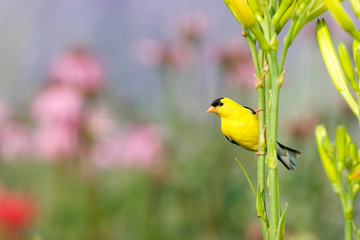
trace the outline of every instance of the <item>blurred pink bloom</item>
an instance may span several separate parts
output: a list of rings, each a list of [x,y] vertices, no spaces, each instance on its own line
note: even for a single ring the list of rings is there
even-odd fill
[[[142,64],[150,66],[172,66],[180,68],[183,68],[189,65],[192,61],[193,55],[192,57],[191,51],[187,47],[180,44],[170,43],[166,43],[149,39],[145,39],[137,45],[134,52],[134,56],[135,60]]]
[[[198,43],[204,36],[207,32],[209,28],[209,24],[207,15],[203,13],[196,13],[188,15],[187,15],[181,18],[178,23],[178,28],[180,33],[180,37],[186,41],[190,43]]]
[[[35,99],[32,108],[32,113],[35,119],[42,125],[50,125],[59,124],[77,128],[79,125],[82,118],[83,104],[84,106],[82,95],[77,91],[73,89],[68,87],[55,84],[51,84],[43,89]]]
[[[23,231],[30,225],[33,220],[35,213],[35,204],[33,200],[31,200],[29,196],[22,194],[17,194],[9,192],[2,192],[0,195],[0,224],[2,227],[4,238],[8,240],[23,239],[22,236]]]
[[[96,108],[94,109],[88,113],[88,115],[85,120],[86,122],[86,127],[93,137],[98,138],[103,137],[112,133],[116,128],[117,123],[116,122],[112,117],[108,109],[104,108]]]
[[[139,126],[130,130],[129,132],[125,133],[124,142],[124,148],[122,153],[124,162],[130,164],[140,165],[145,166],[150,166],[159,156],[162,153],[163,149],[161,138],[158,131],[154,126],[149,126],[145,125],[143,126]]]
[[[0,100],[0,126],[7,122],[10,119],[12,114],[10,108],[9,110],[9,106],[4,102],[1,102]]]
[[[0,134],[0,145],[1,153],[6,160],[18,158],[23,158],[30,155],[31,147],[30,132],[24,127],[17,123],[13,122],[9,122],[1,127]]]
[[[83,91],[87,93],[93,93],[99,91],[102,86],[104,82],[104,74],[102,66],[97,56],[89,50],[81,47],[73,48],[58,56],[55,60],[52,66],[50,74],[50,79],[54,81],[60,82],[66,85],[73,86],[78,88]]]
[[[64,127],[60,125],[56,125],[52,126],[47,126],[40,128],[36,130],[33,137],[34,147],[35,154],[47,160],[67,160],[72,158],[76,155],[79,146],[78,131],[75,129]]]
[[[95,163],[101,167],[108,167],[119,164],[143,168],[147,168],[154,165],[157,159],[161,157],[163,153],[163,149],[162,140],[159,131],[155,126],[147,125],[142,125],[130,129],[114,137],[105,139],[101,141],[95,146],[93,155]]]
[[[319,120],[317,115],[313,115],[309,114],[305,116],[299,116],[290,122],[288,128],[291,135],[296,138],[302,138],[313,137],[314,135],[314,130],[315,126],[319,123]]]
[[[123,138],[121,134],[116,135],[111,137],[108,137],[99,141],[93,146],[92,153],[92,157],[95,164],[102,168],[109,168],[115,165],[119,165],[120,164],[122,160],[123,142]]]
[[[255,81],[254,76],[255,72],[254,68],[253,63],[249,49],[242,43],[241,39],[234,39],[228,43],[217,50],[215,56],[220,65],[225,78],[228,84],[233,85],[243,85],[247,87],[255,87]]]

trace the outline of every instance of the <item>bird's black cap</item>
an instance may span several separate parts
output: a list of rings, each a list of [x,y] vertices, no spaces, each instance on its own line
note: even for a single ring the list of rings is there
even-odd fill
[[[215,107],[220,106],[224,105],[223,104],[220,100],[224,98],[225,97],[220,97],[222,98],[219,98],[213,101],[211,105],[211,106]]]

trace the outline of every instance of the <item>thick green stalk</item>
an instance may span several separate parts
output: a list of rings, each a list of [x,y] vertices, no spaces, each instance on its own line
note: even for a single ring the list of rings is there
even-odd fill
[[[338,187],[334,190],[337,194],[339,196],[342,208],[344,220],[344,228],[345,240],[352,240],[352,234],[353,208],[353,200],[354,198],[352,194],[351,184],[348,180],[346,183],[348,187],[348,193],[345,192],[343,182],[342,173],[338,170],[336,171],[338,184],[337,185]]]
[[[267,155],[267,163],[269,170],[268,176],[269,202],[269,217],[270,239],[275,239],[278,231],[278,226],[281,214],[280,207],[280,202],[279,183],[277,169],[277,156],[276,151],[277,127],[278,105],[279,91],[281,84],[277,84],[277,81],[280,75],[277,60],[277,47],[272,46],[272,50],[266,54],[269,71],[269,75],[265,81],[266,109],[265,113],[266,119],[266,133]],[[265,24],[267,33],[268,42],[275,34],[275,28],[272,24],[269,10],[265,11],[265,16],[267,24]]]
[[[353,220],[351,219],[346,219],[345,222],[344,231],[345,229],[345,240],[352,240],[352,231],[353,227],[352,226]]]
[[[270,101],[266,104],[270,104],[268,110],[270,111],[265,114],[270,115],[270,120],[267,124],[266,138],[267,142],[267,164],[269,168],[269,176],[268,174],[269,182],[269,196],[270,216],[269,216],[271,232],[270,233],[270,239],[275,239],[277,231],[279,221],[281,213],[280,208],[280,202],[279,183],[277,169],[277,156],[276,152],[277,136],[277,122],[278,108],[279,86],[277,82],[279,75],[278,67],[276,59],[276,51],[272,51],[268,56],[268,61],[270,73],[271,82],[271,86],[270,91],[265,94],[270,94]]]
[[[262,204],[262,208],[257,207],[257,213],[259,220],[263,236],[265,236],[268,228],[268,223],[266,211],[265,196],[265,144],[261,144],[262,138],[261,134],[265,124],[265,118],[264,107],[265,99],[263,83],[264,79],[261,73],[260,65],[258,60],[258,56],[255,42],[245,35],[247,41],[249,45],[253,60],[256,73],[256,87],[258,95],[258,108],[260,111],[258,112],[259,128],[259,145],[258,154],[259,152],[257,167],[257,195],[256,193],[257,203]]]

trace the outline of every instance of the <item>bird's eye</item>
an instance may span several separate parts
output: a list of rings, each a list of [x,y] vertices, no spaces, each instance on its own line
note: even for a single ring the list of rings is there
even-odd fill
[[[221,102],[219,104],[220,106],[224,106],[222,105],[225,103]]]

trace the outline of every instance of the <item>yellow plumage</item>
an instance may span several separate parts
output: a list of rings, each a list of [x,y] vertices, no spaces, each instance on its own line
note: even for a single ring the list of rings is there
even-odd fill
[[[235,143],[239,145],[248,150],[254,151],[258,151],[258,119],[256,115],[254,115],[252,110],[245,108],[228,98],[225,98],[221,101],[224,103],[224,107],[219,109],[217,113],[221,119],[221,129],[223,133],[230,141]]]
[[[254,151],[258,151],[258,140],[259,136],[258,127],[258,117],[256,111],[246,107],[241,106],[232,100],[228,98],[220,98],[213,101],[207,112],[214,112],[220,117],[221,121],[221,129],[226,138],[231,142],[240,146],[248,150]],[[295,166],[295,160],[301,153],[298,151],[287,147],[277,142],[277,155],[278,159],[282,162],[287,169],[293,169]]]

